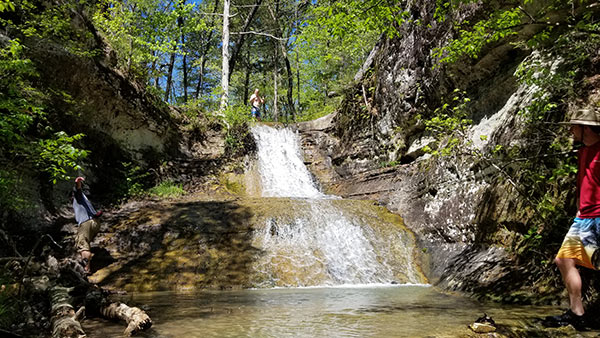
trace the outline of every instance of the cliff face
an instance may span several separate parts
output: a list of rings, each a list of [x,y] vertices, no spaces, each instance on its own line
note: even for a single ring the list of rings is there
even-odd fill
[[[531,226],[531,219],[538,216],[520,185],[511,180],[507,172],[519,172],[518,164],[501,167],[489,160],[499,148],[515,147],[535,149],[538,153],[550,144],[538,141],[566,134],[566,130],[550,123],[534,137],[527,129],[527,122],[521,113],[531,103],[538,88],[518,82],[515,71],[523,63],[545,63],[550,70],[560,67],[564,60],[560,57],[543,51],[516,48],[510,39],[501,41],[485,48],[477,59],[464,59],[454,64],[438,66],[432,55],[432,49],[445,45],[455,32],[448,24],[436,22],[432,17],[434,1],[416,0],[408,5],[413,20],[419,20],[421,24],[403,25],[401,37],[381,41],[373,64],[360,82],[350,89],[340,110],[333,115],[314,122],[298,125],[303,137],[306,162],[327,191],[348,198],[375,199],[403,217],[407,226],[415,232],[423,249],[423,267],[431,280],[446,288],[474,292],[508,292],[507,283],[513,283],[511,289],[516,289],[532,276],[521,268],[515,244]],[[435,147],[435,135],[426,129],[423,121],[445,102],[456,87],[471,99],[466,116],[474,122],[466,129],[461,149],[446,156],[431,156],[423,147],[427,145]],[[483,8],[474,4],[462,8],[453,18],[458,21],[473,20],[482,15]],[[539,28],[527,26],[518,36],[526,38],[536,33]],[[563,120],[565,111],[556,111],[549,122]],[[582,77],[594,79],[595,66]],[[584,103],[589,101],[590,90],[581,92]],[[566,181],[566,187],[572,188],[573,181]]]
[[[97,195],[113,195],[126,184],[127,169],[123,163],[134,163],[144,168],[156,167],[160,160],[177,155],[181,150],[180,144],[182,136],[168,106],[148,92],[143,84],[130,74],[125,74],[116,67],[116,55],[99,34],[84,12],[73,10],[69,19],[71,39],[65,42],[57,38],[45,38],[35,35],[26,35],[12,26],[4,27],[0,35],[0,44],[5,45],[9,39],[18,39],[23,46],[24,57],[33,63],[37,75],[31,78],[32,87],[44,94],[43,110],[47,125],[54,130],[62,130],[71,135],[82,133],[86,136],[76,143],[76,147],[89,151],[87,158],[80,164],[84,168],[81,172],[69,174],[85,176],[94,196],[94,200],[98,200]],[[32,205],[24,210],[18,211],[19,215],[3,215],[14,219],[14,223],[27,225],[38,230],[41,225],[50,225],[60,206],[68,202],[68,192],[72,187],[72,182],[60,182],[53,186],[39,168],[28,168],[26,163],[21,165],[21,185],[28,187],[24,194]],[[17,23],[27,19],[19,19],[19,13],[9,13]],[[37,133],[35,125],[29,133]]]
[[[72,132],[83,132],[91,136],[87,139],[101,138],[103,143],[113,143],[133,158],[142,159],[146,152],[164,153],[177,149],[177,130],[169,111],[169,107],[147,91],[144,85],[129,74],[125,74],[116,67],[116,56],[110,47],[99,34],[84,13],[74,13],[71,22],[74,30],[87,37],[86,45],[89,50],[79,54],[61,45],[34,39],[25,39],[24,43],[28,45],[29,56],[36,65],[40,75],[40,87],[50,88],[54,91],[68,93],[69,100],[61,100],[57,97],[54,104],[65,112],[64,116],[69,116],[70,121],[61,121]]]

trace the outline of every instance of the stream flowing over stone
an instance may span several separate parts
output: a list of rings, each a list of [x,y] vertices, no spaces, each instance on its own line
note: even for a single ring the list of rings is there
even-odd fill
[[[251,130],[256,141],[258,149],[258,159],[262,190],[262,196],[267,197],[293,197],[316,198],[323,198],[324,196],[318,189],[310,173],[304,163],[301,156],[300,151],[298,135],[290,129],[278,129],[265,126],[256,126]]]
[[[258,167],[263,197],[267,198],[265,203],[270,203],[268,198],[287,199],[291,204],[292,212],[285,215],[273,215],[265,217],[265,226],[255,230],[253,245],[264,252],[254,266],[262,276],[260,287],[285,286],[305,286],[359,284],[424,283],[424,279],[413,261],[414,239],[401,227],[390,228],[390,224],[375,217],[369,217],[360,210],[365,207],[354,201],[343,201],[339,197],[322,194],[303,161],[297,133],[287,128],[278,129],[265,126],[256,126],[251,130],[258,146]]]

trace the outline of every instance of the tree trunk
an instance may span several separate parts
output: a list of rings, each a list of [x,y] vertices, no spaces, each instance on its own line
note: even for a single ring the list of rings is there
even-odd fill
[[[285,64],[286,68],[288,84],[287,96],[289,111],[292,115],[292,119],[295,120],[296,118],[296,113],[294,104],[293,99],[293,75],[291,67],[289,60],[287,56],[287,52],[285,46],[284,47],[282,43],[282,52],[285,52],[284,57]]]
[[[186,56],[184,53],[182,62],[183,80],[183,88],[184,92],[183,103],[187,103],[188,99],[188,78],[187,69]],[[183,35],[182,37],[182,44],[183,42]]]
[[[186,57],[187,57],[185,53],[183,53],[182,67],[183,77],[183,88],[184,92],[183,103],[187,103],[188,99],[188,94],[187,89],[188,91],[187,66],[187,62]],[[185,38],[184,34],[183,29],[184,22],[182,17],[179,17],[177,21],[181,36],[181,39],[182,49],[185,45]],[[182,0],[181,5],[182,7],[185,6],[186,0]]]
[[[229,62],[229,72],[230,70],[229,77],[230,77],[234,70],[235,65],[239,56],[241,49],[245,41],[245,34],[239,34],[233,50],[231,58]],[[246,32],[250,26],[251,22],[257,11],[259,7],[263,0],[257,0],[253,6],[248,16],[245,21],[244,25],[241,32]]]
[[[278,45],[281,50],[284,61],[285,62],[288,85],[287,94],[288,108],[294,119],[295,119],[295,108],[293,100],[293,75],[290,64],[289,59],[287,55],[287,50],[285,41],[283,40],[277,40],[275,45]],[[275,12],[269,6],[269,11],[273,20],[276,25],[277,29],[277,35],[282,39],[283,39],[283,31],[279,25],[279,21],[277,20],[279,9],[278,3],[277,2]]]
[[[244,84],[244,97],[243,102],[246,103],[248,102],[249,96],[248,96],[250,88],[249,89],[250,76],[252,68],[250,57],[250,48],[249,50],[248,48],[246,60],[247,58],[246,67],[246,72]]]
[[[273,108],[273,118],[277,123],[279,114],[278,109],[278,70],[279,72],[278,65],[278,54],[277,41],[275,41],[274,67],[273,74],[274,87]]]
[[[127,335],[132,336],[138,332],[146,330],[152,326],[152,322],[149,316],[142,310],[136,307],[130,307],[125,304],[118,302],[114,302],[100,309],[101,315],[108,319],[119,320],[125,321],[128,325],[124,332]]]
[[[171,92],[172,84],[172,77],[175,60],[175,53],[173,52],[170,57],[170,61],[168,67],[167,79],[165,93],[165,101],[169,102],[169,97]]]
[[[55,286],[50,291],[51,312],[52,332],[52,338],[85,338],[86,335],[81,326],[79,320],[82,316],[85,308],[83,307],[76,313],[72,305],[71,304],[72,300],[69,292],[73,289],[59,286]]]
[[[203,80],[205,67],[205,63],[206,61],[204,53],[201,56],[201,60],[200,65],[199,76],[196,89],[195,95],[195,99],[197,100],[201,91],[202,91],[203,84]]]
[[[211,19],[209,26],[211,29],[205,42],[204,46],[202,47],[201,54],[200,59],[201,57],[201,66],[197,85],[196,89],[195,98],[197,100],[201,91],[202,91],[204,75],[205,71],[205,67],[207,59],[206,55],[211,47],[211,43],[213,35],[213,31],[212,28],[214,24],[214,19],[216,16],[215,14]],[[214,8],[213,13],[216,14],[218,8],[219,0],[215,0],[215,4]]]
[[[223,26],[222,49],[222,74],[221,85],[223,93],[222,94],[220,107],[222,111],[227,107],[228,103],[229,89],[229,20],[230,0],[224,0],[223,19]]]
[[[150,78],[151,80],[153,76],[154,78],[154,86],[158,89],[160,89],[159,85],[160,69],[157,69],[157,59],[159,58],[157,58],[152,61],[152,62],[149,79]],[[153,57],[156,57],[156,51],[153,50],[151,53]]]
[[[301,86],[300,81],[300,70],[299,53],[297,47],[296,49],[296,54],[295,52],[296,59],[297,73],[296,71],[297,83],[297,99],[298,109],[301,113],[300,94],[301,89],[300,91]],[[298,4],[296,0],[295,2],[295,16],[294,14],[295,20],[294,19],[295,31],[297,35],[298,33]]]
[[[301,90],[300,75],[300,69],[299,54],[297,50],[296,52],[296,60],[297,70],[296,74],[297,80],[297,97],[298,109],[298,113],[300,113],[302,112],[301,103],[301,99],[300,94]]]
[[[382,34],[377,42],[371,51],[361,67],[355,75],[354,78],[354,82],[357,83],[362,80],[362,79],[364,75],[369,69],[373,63],[376,55],[381,45],[385,38],[385,34]]]

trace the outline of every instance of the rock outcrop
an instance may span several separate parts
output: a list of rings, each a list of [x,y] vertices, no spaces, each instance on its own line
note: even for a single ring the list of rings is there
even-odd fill
[[[449,25],[433,19],[435,1],[414,0],[407,4],[413,20],[420,23],[401,26],[401,37],[383,40],[378,48],[374,63],[360,82],[349,89],[342,107],[335,113],[316,122],[297,124],[303,138],[305,160],[326,191],[346,198],[375,199],[394,212],[402,216],[407,227],[414,231],[425,254],[422,260],[429,263],[423,267],[430,279],[445,288],[480,293],[507,293],[518,288],[532,277],[519,264],[515,238],[527,233],[532,217],[539,217],[528,199],[503,168],[488,160],[499,147],[547,147],[525,132],[526,120],[521,113],[534,99],[538,87],[520,83],[515,74],[520,64],[527,62],[546,63],[549,70],[559,68],[562,60],[558,57],[527,49],[518,48],[507,39],[486,47],[478,59],[464,59],[452,65],[438,65],[432,55],[433,50],[446,44],[456,33]],[[461,156],[460,151],[444,156],[432,156],[424,146],[437,147],[435,138],[422,122],[451,96],[456,88],[471,99],[465,115],[474,122],[465,132],[461,152],[477,156]],[[454,21],[473,20],[484,15],[484,7],[471,3],[458,10]],[[566,135],[566,131],[554,124],[547,124],[537,137],[551,139],[550,135]],[[528,26],[518,33],[524,38],[532,36],[540,28]],[[564,111],[553,114],[551,122],[559,121],[565,117]],[[520,170],[513,165],[505,170]]]

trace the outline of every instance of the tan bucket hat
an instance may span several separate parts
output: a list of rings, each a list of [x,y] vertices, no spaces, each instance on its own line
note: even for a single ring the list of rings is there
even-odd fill
[[[579,109],[573,114],[568,122],[559,122],[559,124],[572,125],[583,125],[596,126],[600,126],[600,110],[596,109]]]

